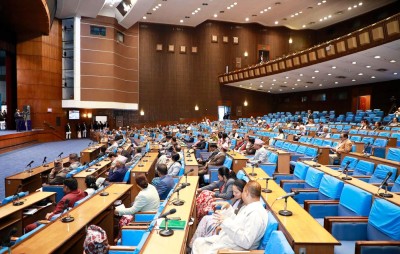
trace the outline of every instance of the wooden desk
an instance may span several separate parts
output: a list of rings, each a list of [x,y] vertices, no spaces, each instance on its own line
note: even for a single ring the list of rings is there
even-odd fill
[[[344,179],[340,178],[345,176],[344,174],[340,174],[338,171],[322,165],[319,167],[313,167],[314,163],[316,162],[306,161],[304,163],[311,166],[312,167],[336,178],[345,182],[345,183],[353,185],[372,194],[374,198],[375,196],[378,191],[378,186],[373,185],[351,176],[353,178],[350,180],[342,180]],[[388,191],[388,193],[389,193],[393,194],[393,198],[383,198],[388,201],[400,206],[400,195],[397,195]],[[383,188],[379,193],[384,192]],[[382,198],[384,197],[379,197]]]
[[[122,149],[129,152],[129,154],[132,150],[132,143],[130,139],[126,139],[126,141],[122,147]]]
[[[192,169],[193,169],[193,172],[192,172],[187,175],[194,176],[198,176],[198,167],[199,169],[198,163],[195,156],[195,153],[189,153],[189,149],[184,149],[184,158],[185,168],[185,172],[187,172]]]
[[[150,151],[153,152],[158,152],[161,147],[161,145],[157,143],[151,143],[150,147]]]
[[[111,164],[111,160],[107,158],[98,163],[74,175],[73,178],[77,179],[78,185],[78,189],[84,190],[87,188],[85,182],[86,176],[91,175],[95,176],[96,178],[100,177],[104,177],[106,178],[108,177],[104,174],[109,170]]]
[[[290,172],[290,166],[291,152],[286,151],[278,149],[271,147],[267,147],[267,149],[274,153],[276,153],[278,156],[276,172],[289,174]]]
[[[14,195],[17,190],[19,185],[22,184],[22,191],[28,191],[31,193],[35,192],[38,189],[42,187],[42,184],[47,182],[49,172],[54,168],[54,162],[49,162],[48,167],[40,166],[34,168],[29,172],[24,171],[20,173],[6,177],[5,180],[5,197],[9,196]],[[63,164],[68,162],[70,158],[66,157],[62,159]]]
[[[176,213],[171,216],[174,217],[180,217],[181,219],[186,221],[186,226],[184,230],[174,230],[174,234],[169,237],[163,237],[159,235],[157,231],[153,229],[146,241],[141,252],[141,253],[146,254],[166,253],[170,253],[179,254],[177,253],[186,254],[186,249],[187,241],[190,241],[191,237],[194,232],[195,228],[187,224],[192,216],[196,220],[196,210],[195,200],[196,190],[198,187],[198,176],[188,176],[188,181],[191,185],[181,190],[179,194],[180,195],[180,199],[185,201],[184,205],[180,206],[175,206],[171,204],[166,205],[163,212],[166,212],[173,208],[176,208]],[[173,194],[170,198],[170,200],[175,199],[177,194]],[[181,183],[186,181],[183,176],[180,180]],[[197,225],[196,221],[192,225]]]
[[[227,155],[229,155],[232,159],[232,170],[236,173],[240,170],[242,170],[245,166],[246,168],[246,162],[247,164],[248,159],[247,157],[238,152],[233,152],[232,150],[228,152],[227,151]]]
[[[16,236],[20,236],[23,234],[23,230],[25,226],[36,221],[45,217],[46,213],[52,212],[54,210],[55,196],[56,192],[35,192],[19,200],[24,201],[24,204],[19,206],[14,206],[12,202],[0,207],[0,235],[3,236],[8,235],[12,227],[17,229]],[[35,214],[31,215],[24,215],[23,213],[25,208],[30,208],[34,205],[40,201],[46,199],[50,199],[48,200],[54,204],[42,208],[38,208],[38,210]]]
[[[151,182],[155,176],[155,165],[157,161],[157,159],[158,153],[151,152],[147,154],[135,165],[135,167],[131,170],[130,179],[130,183],[132,184],[131,199],[134,200],[134,199],[140,191],[139,187],[136,184],[135,178],[137,174],[142,174],[146,175],[146,177],[149,183],[151,183]]]
[[[98,193],[78,206],[72,209],[69,213],[75,220],[70,223],[64,223],[58,219],[52,222],[43,229],[37,232],[30,237],[12,247],[12,253],[20,254],[41,253],[83,253],[83,244],[86,233],[84,228],[88,225],[95,224],[103,228],[106,232],[110,243],[111,243],[114,235],[113,229],[114,221],[114,210],[113,203],[118,199],[125,199],[130,202],[129,193],[131,185],[127,184],[112,184],[105,189],[110,194],[107,196],[100,196]]]
[[[81,164],[88,163],[97,158],[100,152],[100,148],[104,145],[102,144],[96,144],[98,145],[94,145],[87,148],[80,152],[80,160]]]
[[[393,161],[378,157],[373,156],[365,157],[363,153],[351,152],[348,155],[356,158],[360,160],[368,161],[374,163],[375,165],[382,164],[397,168],[397,175],[399,175],[400,173],[400,162]],[[346,156],[342,156],[342,160]]]
[[[282,216],[277,213],[284,208],[284,200],[276,200],[276,198],[281,197],[287,193],[273,181],[269,181],[269,189],[271,189],[273,193],[262,193],[262,197],[266,203],[269,209],[272,209],[279,223],[279,228],[285,235],[296,254],[300,254],[300,248],[305,248],[307,254],[334,254],[334,245],[340,245],[340,242],[338,241],[325,229],[291,197],[288,198],[288,209],[293,212],[293,216]],[[253,170],[250,168],[245,168],[244,170],[251,180],[254,180],[260,178],[268,177],[266,173],[260,168],[255,168],[254,172],[258,174],[254,177],[248,175]],[[264,180],[258,180],[262,188],[265,188],[266,184]]]

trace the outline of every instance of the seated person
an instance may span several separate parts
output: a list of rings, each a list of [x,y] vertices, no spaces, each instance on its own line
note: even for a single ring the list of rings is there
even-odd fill
[[[207,160],[205,161],[204,162],[201,158],[197,159],[198,163],[204,165],[208,162],[212,160],[213,160],[213,158],[221,151],[218,148],[216,143],[212,143],[209,145],[209,149],[211,153]]]
[[[68,172],[69,172],[81,166],[81,165],[78,154],[74,153],[71,153],[69,156],[69,165]]]
[[[192,147],[193,149],[197,149],[201,150],[205,149],[206,145],[206,141],[205,140],[204,135],[198,135],[198,142],[194,145]]]
[[[341,133],[340,137],[340,141],[336,147],[331,149],[331,150],[333,153],[334,154],[329,154],[329,164],[332,165],[333,165],[335,160],[339,160],[340,162],[341,155],[344,154],[349,153],[352,149],[352,143],[348,138],[348,133]]]
[[[241,150],[244,155],[254,155],[256,153],[256,149],[254,147],[255,138],[251,137],[250,138],[249,136],[248,141],[246,145],[246,149],[244,150],[245,151]]]
[[[391,127],[396,127],[400,126],[397,118],[395,117],[394,117],[389,125]]]
[[[66,175],[68,174],[68,168],[63,168],[62,165],[62,161],[58,161],[58,160],[54,162],[54,167],[51,171],[48,176],[48,184],[51,185],[62,185],[65,179],[66,179]],[[43,185],[45,185],[44,183]]]
[[[96,184],[97,179],[96,178],[95,176],[91,175],[87,175],[85,178],[86,190],[84,192],[86,197],[87,196],[91,196],[97,191],[98,187]]]
[[[76,179],[74,178],[68,178],[64,180],[63,185],[63,190],[65,194],[65,195],[57,204],[53,212],[51,213],[46,214],[45,218],[46,220],[50,220],[53,216],[61,214],[64,210],[64,205],[67,199],[68,201],[69,199],[68,207],[72,208],[74,206],[75,202],[85,197],[85,195],[83,191],[78,189],[78,184]],[[36,228],[39,224],[39,222],[36,222],[26,226],[25,231],[26,232],[28,232]]]
[[[264,143],[262,140],[258,139],[256,139],[254,143],[254,148],[256,151],[256,152],[253,158],[248,160],[249,163],[252,164],[259,163],[263,163],[267,161],[268,160],[267,156],[267,152],[265,148],[263,147]]]
[[[111,182],[122,182],[126,173],[128,169],[125,167],[126,157],[120,156],[115,160],[115,167],[111,167],[108,173],[108,181]]]
[[[117,216],[122,216],[119,222],[119,227],[120,229],[124,226],[129,224],[132,220],[135,213],[140,212],[156,212],[160,205],[160,200],[159,195],[156,189],[153,185],[149,184],[145,175],[144,174],[140,174],[136,176],[135,181],[137,185],[140,189],[140,191],[133,202],[132,207],[128,208],[122,207],[116,207],[115,211],[114,211]]]
[[[203,166],[201,167],[199,167],[199,171],[198,174],[200,178],[199,179],[199,184],[201,185],[203,184],[204,186],[204,175],[207,174],[208,174],[208,167],[211,166],[222,166],[224,162],[226,157],[226,152],[228,151],[228,147],[225,143],[225,145],[223,145],[220,151]]]
[[[106,146],[101,146],[100,148],[100,152],[98,156],[99,157],[101,157],[105,155],[106,154],[106,150],[107,150]]]
[[[185,137],[184,141],[188,143],[193,143],[194,141],[194,137],[192,133],[191,133],[187,136],[190,136],[186,139]]]
[[[173,188],[175,184],[172,176],[168,174],[167,166],[164,164],[159,164],[158,166],[157,164],[156,173],[157,171],[159,177],[157,177],[153,178],[152,183],[156,188],[160,198],[160,200],[164,200],[167,196],[172,188]]]
[[[176,176],[178,175],[181,168],[181,163],[179,162],[180,158],[180,155],[176,153],[171,156],[172,162],[172,163],[168,168],[168,175],[172,176]]]
[[[196,199],[197,215],[198,221],[211,210],[215,207],[211,204],[213,203],[215,198],[221,198],[225,200],[230,200],[233,196],[232,188],[233,184],[236,179],[236,175],[235,172],[230,170],[226,167],[220,167],[218,170],[218,180],[208,185],[201,188],[197,189],[197,193],[199,193]],[[214,192],[214,189],[218,189],[218,191]]]
[[[384,128],[384,126],[382,126],[382,123],[378,121],[377,120],[374,124],[374,128],[373,126],[372,130],[383,130]]]
[[[86,254],[107,254],[109,249],[109,245],[106,232],[100,227],[95,225],[91,225],[87,227],[86,231],[86,235],[83,246],[84,250],[83,253]]]
[[[244,205],[236,215],[233,208],[229,206],[224,213],[214,213],[216,223],[220,224],[221,230],[218,235],[197,238],[193,243],[192,254],[212,254],[217,253],[219,249],[250,250],[255,249],[259,246],[260,242],[264,235],[268,221],[268,215],[266,210],[260,201],[261,193],[261,187],[259,183],[252,180],[247,183],[243,189],[242,198]]]
[[[205,215],[201,220],[195,232],[189,245],[191,248],[195,239],[199,237],[205,237],[215,235],[217,232],[217,228],[219,225],[215,223],[213,215]],[[232,190],[233,194],[233,197],[231,201],[232,206],[235,210],[234,213],[237,214],[240,209],[241,209],[243,205],[242,196],[243,189],[246,184],[245,180],[236,179],[233,184]],[[227,210],[224,208],[229,206],[227,201],[216,201],[215,203],[221,205],[222,210],[217,210],[216,213],[223,213]]]

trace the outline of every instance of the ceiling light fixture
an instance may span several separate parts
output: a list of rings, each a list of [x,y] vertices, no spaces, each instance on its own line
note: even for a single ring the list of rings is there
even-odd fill
[[[390,63],[395,63],[397,61],[395,60],[390,60]]]
[[[358,62],[353,61],[352,64],[354,65]]]
[[[276,26],[279,22],[277,21],[276,21],[274,22]]]
[[[382,58],[378,55],[374,56],[375,59],[379,59]]]
[[[371,68],[371,66],[369,65],[367,65],[366,68]]]
[[[293,42],[292,38],[290,36],[289,40],[289,44],[292,44]]]
[[[214,18],[217,18],[219,16],[216,14],[214,14]]]
[[[249,18],[247,16],[245,20],[247,23],[249,20]]]

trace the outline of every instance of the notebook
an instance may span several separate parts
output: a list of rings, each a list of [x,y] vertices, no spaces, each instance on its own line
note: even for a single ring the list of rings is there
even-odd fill
[[[170,229],[183,230],[185,229],[186,221],[180,220],[169,220],[168,223],[168,228]],[[165,229],[165,220],[164,220],[159,227],[161,229]]]

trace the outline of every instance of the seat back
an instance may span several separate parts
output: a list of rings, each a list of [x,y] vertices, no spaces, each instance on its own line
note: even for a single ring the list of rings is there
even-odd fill
[[[350,139],[351,141],[356,142],[360,142],[361,140],[361,136],[351,136]]]
[[[385,137],[390,137],[390,132],[379,132],[378,136]]]
[[[128,230],[122,229],[121,232],[121,245],[126,246],[138,246],[142,239],[142,238],[146,236],[147,230],[136,230],[126,229]]]
[[[307,148],[305,152],[305,155],[311,157],[315,157],[318,153],[318,148],[308,147]]]
[[[332,135],[331,138],[334,139],[339,139],[340,138],[340,134],[338,133],[336,133]]]
[[[400,162],[400,149],[398,148],[389,148],[386,156],[386,159],[395,161]]]
[[[277,231],[277,230],[272,232],[270,239],[267,244],[264,253],[267,254],[273,253],[273,254],[277,253],[282,254],[293,254],[295,253],[290,245],[282,232],[283,231]]]
[[[283,146],[284,142],[283,140],[277,140],[274,144],[275,147],[281,148]]]
[[[350,163],[348,167],[346,168],[350,169],[354,169],[358,162],[358,159],[354,157],[348,156],[346,156],[342,161],[340,165],[340,168],[343,169],[346,165],[349,160],[350,162]]]
[[[344,182],[336,178],[329,175],[324,175],[322,178],[319,188],[319,193],[323,195],[320,199],[325,199],[324,196],[330,199],[334,200],[338,200],[340,197],[344,184]]]
[[[306,146],[301,145],[299,146],[298,147],[296,151],[296,153],[304,154],[307,148]]]
[[[227,156],[226,156],[223,166],[228,167],[226,168],[231,169],[233,159],[231,157]]]
[[[267,247],[266,246],[270,239],[271,235],[272,232],[277,230],[279,225],[272,212],[270,210],[268,213],[268,221],[264,235],[262,239],[258,248],[259,250],[263,250]]]
[[[278,154],[272,152],[268,157],[268,163],[277,163],[278,159]]]
[[[56,192],[56,197],[55,201],[58,203],[63,197],[64,196],[63,185],[47,185],[42,187],[42,191],[52,192]]]
[[[371,183],[380,183],[385,178],[389,171],[393,173],[392,174],[388,181],[389,183],[392,182],[392,184],[395,180],[397,172],[397,168],[393,167],[387,165],[379,164],[371,177],[368,182]]]
[[[288,150],[291,144],[290,142],[285,142],[282,147],[283,150]]]
[[[385,147],[387,144],[387,139],[382,139],[378,138],[374,141],[373,146],[380,147]]]
[[[365,137],[360,141],[364,143],[365,144],[369,144],[367,143],[372,144],[374,143],[374,138],[370,137]]]
[[[306,184],[310,186],[312,188],[319,188],[320,183],[322,178],[324,174],[324,173],[318,170],[313,168],[309,168],[306,175],[305,180]]]
[[[323,142],[323,140],[321,139],[315,139],[313,145],[322,146]]]
[[[296,165],[294,169],[293,175],[298,179],[304,180],[307,174],[307,172],[309,168],[310,167],[302,162],[296,162]]]
[[[330,147],[332,145],[332,141],[330,140],[323,140],[322,146],[326,147]]]
[[[400,210],[398,206],[384,199],[377,198],[374,202],[368,219],[367,236],[369,241],[400,241]]]
[[[368,175],[366,176],[372,175],[372,174],[374,170],[374,163],[368,161],[360,160],[357,164],[355,168],[354,169],[353,175]]]
[[[338,216],[368,216],[370,211],[372,200],[372,194],[358,188],[350,184],[346,184],[343,188],[339,201]]]
[[[15,199],[16,199],[16,196],[12,195],[14,196],[9,196],[3,199],[1,205],[5,205],[11,202]],[[29,194],[29,191],[25,192],[20,192],[17,194],[19,198],[26,196]]]
[[[291,143],[288,149],[290,152],[295,152],[297,149],[299,145],[297,144]]]

